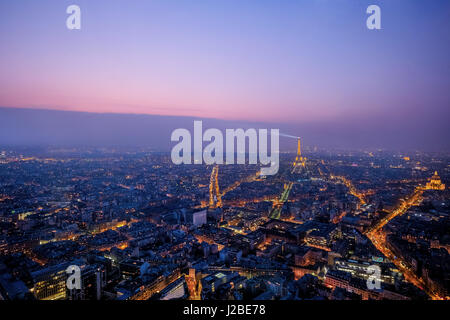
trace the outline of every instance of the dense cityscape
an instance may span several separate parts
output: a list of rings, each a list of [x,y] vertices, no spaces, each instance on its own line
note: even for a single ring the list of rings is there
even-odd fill
[[[259,165],[173,165],[169,154],[142,149],[122,150],[107,148],[0,148],[0,300],[6,300],[361,300],[449,300],[450,250],[450,177],[449,154],[415,152],[403,153],[380,150],[364,151],[332,151],[309,147],[304,150],[292,140],[292,152],[280,153],[280,172],[273,176],[259,176]],[[67,267],[76,265],[81,269],[81,288],[69,288]],[[375,266],[381,270],[379,277],[380,286],[370,287],[371,268]]]
[[[395,308],[405,319],[424,311],[446,315],[450,296],[450,1],[376,0],[343,1],[279,0],[133,0],[0,0],[0,132],[0,314],[5,318],[32,311],[34,316],[92,318],[162,317],[166,319],[267,319],[323,317],[330,311],[330,319],[392,315]]]

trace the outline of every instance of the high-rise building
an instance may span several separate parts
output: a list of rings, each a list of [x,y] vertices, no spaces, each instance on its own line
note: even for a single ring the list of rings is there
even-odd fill
[[[207,223],[207,211],[206,209],[204,210],[193,213],[193,225],[198,226],[202,225]]]
[[[182,299],[186,299],[189,295],[189,293],[186,281],[184,275],[173,282],[171,283],[166,287],[159,293],[160,295],[159,300],[167,300]]]
[[[58,300],[65,299],[67,296],[66,283],[67,279],[66,268],[70,265],[67,263],[63,263],[40,270],[31,273],[34,285],[32,290],[35,297],[39,300]]]
[[[98,265],[85,265],[81,267],[81,289],[72,289],[68,290],[68,298],[71,300],[100,300],[102,295],[102,290],[106,283],[106,271],[102,266]]]

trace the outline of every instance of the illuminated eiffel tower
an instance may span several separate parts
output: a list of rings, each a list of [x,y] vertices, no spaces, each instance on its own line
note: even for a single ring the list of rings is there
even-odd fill
[[[284,184],[284,188],[280,198],[274,201],[272,209],[269,215],[269,218],[274,219],[280,219],[283,207],[288,200],[291,191],[294,184],[291,180],[290,182]],[[306,167],[306,157],[301,156],[301,145],[300,138],[297,138],[297,153],[295,161],[293,162],[293,166],[291,170],[291,174],[297,173],[298,174],[310,174]],[[293,176],[298,178],[297,174]]]
[[[293,169],[292,172],[299,173],[306,167],[306,157],[303,157],[301,153],[301,143],[300,138],[297,139],[298,145],[296,158],[293,165]]]

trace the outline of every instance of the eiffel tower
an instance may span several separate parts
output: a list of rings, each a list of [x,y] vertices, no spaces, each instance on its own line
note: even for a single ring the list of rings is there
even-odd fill
[[[296,158],[293,165],[293,169],[292,172],[295,173],[301,173],[306,167],[306,157],[303,157],[301,153],[301,143],[300,138],[297,139],[298,145]]]

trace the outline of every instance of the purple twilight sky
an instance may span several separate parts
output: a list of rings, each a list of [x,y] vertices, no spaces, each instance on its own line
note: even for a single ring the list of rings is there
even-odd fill
[[[442,149],[450,150],[450,6],[450,1],[398,0],[394,1],[318,0],[132,0],[69,0],[0,0],[0,106],[7,108],[24,108],[78,111],[93,113],[120,113],[202,118],[264,123],[278,126],[289,134],[305,136],[313,144],[325,146]],[[25,113],[18,110],[13,118],[10,111],[1,110],[0,144],[15,144],[18,135],[23,136],[23,143],[39,129],[29,123],[32,119],[23,119]],[[67,5],[76,4],[81,8],[82,30],[68,30],[65,25]],[[366,9],[371,3],[381,6],[381,30],[368,30],[366,26]],[[59,127],[49,117],[46,122],[50,128]],[[45,134],[51,143],[56,130]],[[77,137],[77,128],[66,134]],[[191,119],[184,126],[191,127]]]

